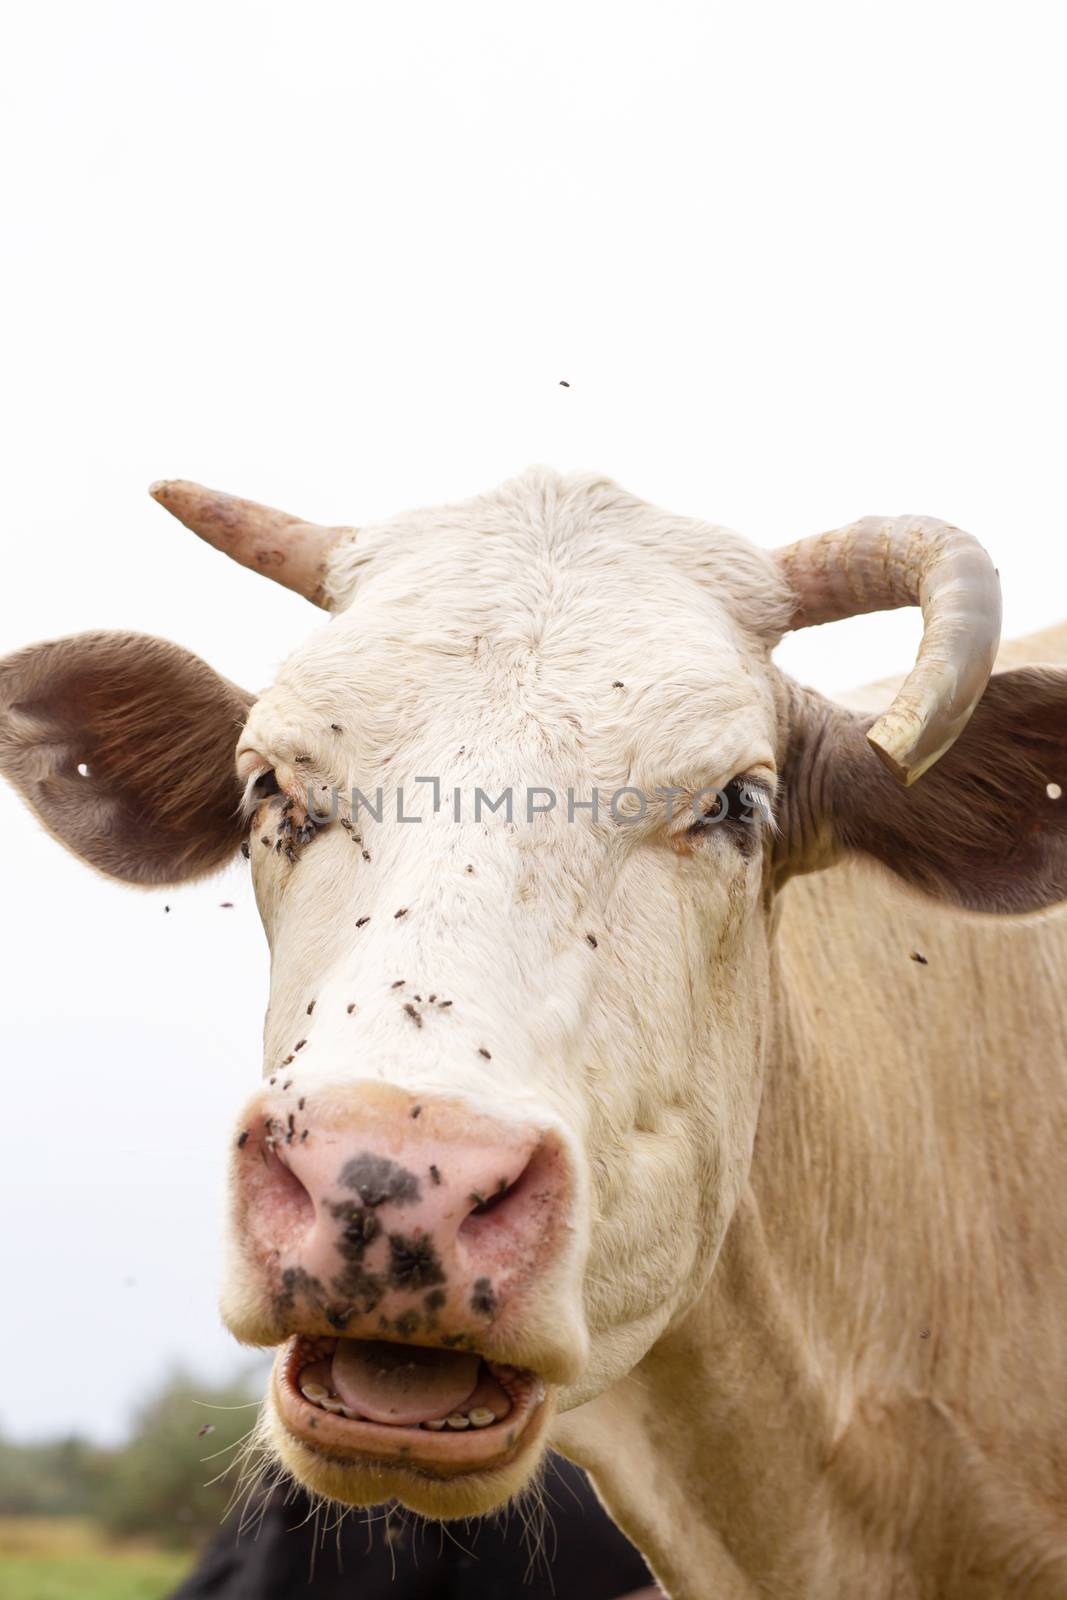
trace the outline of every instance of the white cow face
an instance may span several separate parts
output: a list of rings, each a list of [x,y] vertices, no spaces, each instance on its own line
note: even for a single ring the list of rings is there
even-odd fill
[[[369,1108],[385,1106],[370,1146],[427,1180],[432,1166],[449,1177],[464,1115],[486,1119],[486,1184],[492,1193],[506,1176],[506,1204],[481,1214],[473,1179],[456,1203],[522,1242],[534,1224],[553,1233],[553,1249],[514,1264],[505,1295],[481,1246],[450,1265],[449,1280],[493,1279],[494,1316],[473,1329],[451,1303],[440,1309],[433,1337],[463,1334],[479,1351],[551,1382],[555,1403],[576,1404],[626,1372],[706,1281],[747,1169],[759,1100],[768,967],[763,887],[775,787],[776,714],[765,640],[712,574],[715,552],[758,572],[762,558],[724,533],[664,518],[600,483],[565,484],[537,475],[497,497],[363,534],[334,576],[352,589],[346,606],[286,663],[275,686],[254,705],[239,743],[238,770],[250,796],[252,872],[273,958],[265,1059],[268,1088],[241,1120],[254,1130],[269,1116],[281,1139],[270,1157],[290,1166],[321,1209],[343,1202],[339,1173],[365,1146]],[[329,1336],[321,1301],[339,1275],[312,1223],[278,1257],[269,1224],[281,1204],[250,1139],[236,1154],[234,1251],[224,1310],[238,1336],[268,1344],[296,1331]],[[514,1191],[498,1130],[519,1128],[552,1142],[562,1174],[550,1193]],[[425,1340],[425,1295],[390,1292],[346,1319],[342,1337],[396,1336],[396,1324]],[[397,1207],[445,1259],[456,1255],[431,1212]],[[289,1269],[316,1279],[313,1291],[279,1305],[279,1273]],[[325,1481],[277,1430],[284,1455],[316,1487]],[[460,1117],[460,1131],[444,1134],[431,1117],[438,1105]],[[760,574],[767,619],[778,593],[770,564]],[[326,1123],[331,1143],[326,1166],[310,1164]],[[365,1257],[372,1275],[384,1267],[372,1244]]]

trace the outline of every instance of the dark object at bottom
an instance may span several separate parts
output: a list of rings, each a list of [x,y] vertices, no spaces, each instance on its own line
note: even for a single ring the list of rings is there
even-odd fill
[[[519,1514],[442,1526],[424,1523],[399,1510],[387,1518],[380,1508],[370,1513],[354,1512],[344,1519],[337,1533],[318,1534],[303,1493],[295,1493],[287,1504],[284,1490],[273,1490],[257,1537],[253,1526],[238,1540],[235,1527],[224,1527],[188,1580],[171,1596],[171,1600],[343,1600],[617,1600],[652,1583],[642,1558],[602,1510],[584,1473],[560,1457],[551,1456],[544,1480],[547,1513],[542,1550],[533,1555]]]

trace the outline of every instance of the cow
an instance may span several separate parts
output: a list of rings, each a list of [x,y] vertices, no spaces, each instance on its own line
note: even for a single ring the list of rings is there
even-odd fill
[[[604,478],[534,469],[485,496],[366,527],[324,527],[180,480],[153,486],[155,499],[228,556],[292,588],[331,614],[256,697],[168,641],[121,633],[89,633],[24,649],[0,662],[0,767],[59,842],[98,870],[135,885],[181,884],[246,853],[272,954],[262,1082],[233,1128],[223,1319],[240,1342],[278,1349],[262,1428],[270,1455],[311,1492],[351,1506],[395,1500],[433,1519],[483,1515],[525,1492],[549,1443],[578,1463],[674,1600],[1061,1597],[1067,1592],[1067,1251],[1067,1085],[1064,1076],[1067,843],[1067,628],[996,660],[1001,618],[997,572],[975,539],[931,517],[873,518],[769,552],[720,527],[657,510]],[[787,678],[772,657],[786,631],[907,604],[922,606],[924,635],[912,673],[866,703],[839,705]]]

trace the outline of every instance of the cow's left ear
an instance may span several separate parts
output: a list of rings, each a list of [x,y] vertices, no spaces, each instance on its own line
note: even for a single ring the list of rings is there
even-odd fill
[[[949,750],[909,788],[904,788],[875,756],[865,736],[874,719],[857,716],[791,684],[784,713],[788,720],[778,847],[779,878],[825,866],[849,852],[870,856],[931,897],[977,912],[1029,913],[1067,899],[1067,670],[1037,666],[994,675],[967,726]]]
[[[234,747],[253,697],[215,673],[204,661],[166,640],[133,633],[96,631],[35,645],[0,660],[0,773],[13,783],[49,831],[74,854],[109,876],[143,886],[175,884],[212,872],[237,850],[241,840],[240,791],[234,768]]]

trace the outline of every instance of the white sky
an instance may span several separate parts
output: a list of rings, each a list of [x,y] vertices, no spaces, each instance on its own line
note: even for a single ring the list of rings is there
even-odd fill
[[[37,0],[0,16],[3,489],[0,652],[72,630],[126,626],[175,638],[248,687],[261,686],[316,618],[305,603],[221,560],[145,497],[150,479],[184,475],[326,521],[355,521],[483,490],[535,461],[605,470],[643,497],[777,543],[872,512],[930,511],[976,532],[1001,566],[1010,633],[1044,626],[1067,610],[1063,484],[1065,333],[1063,14],[1055,5],[610,3],[395,5],[264,0]],[[1,1204],[0,1430],[24,1435],[76,1427],[115,1437],[135,1399],[176,1359],[210,1376],[229,1375],[242,1359],[218,1322],[219,1178],[231,1117],[256,1076],[268,961],[242,864],[208,886],[161,895],[109,886],[59,851],[4,788]],[[911,613],[855,621],[788,640],[780,659],[825,690],[904,667],[918,633]]]

